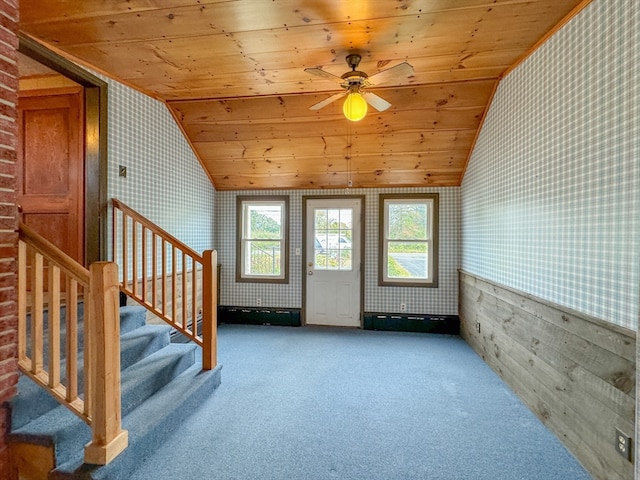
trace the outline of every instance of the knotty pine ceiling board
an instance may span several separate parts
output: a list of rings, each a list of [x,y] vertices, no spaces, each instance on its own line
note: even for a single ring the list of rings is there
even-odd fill
[[[339,91],[339,87],[325,93],[302,95],[273,96],[254,98],[205,99],[201,100],[171,101],[170,104],[186,127],[194,123],[217,123],[238,119],[255,120],[277,118],[308,117],[323,117],[325,113],[341,113],[341,105],[335,103],[328,105],[328,110],[310,111],[308,107]],[[404,109],[419,109],[485,107],[488,101],[495,83],[495,79],[452,83],[431,84],[401,88],[387,88],[374,90],[391,102],[393,111]]]
[[[353,187],[369,187],[381,185],[387,180],[397,185],[444,185],[458,181],[482,115],[496,81],[481,81],[384,89],[380,93],[394,104],[389,110],[381,113],[371,112],[360,122],[352,124],[343,117],[339,103],[334,103],[319,112],[309,112],[308,106],[323,99],[326,95],[296,95],[250,99],[179,101],[169,103],[201,158],[207,158],[206,168],[213,173],[217,188],[221,190],[235,189],[244,177],[237,172],[251,172],[253,188],[283,188],[300,181],[300,188],[336,187],[350,178]]]
[[[482,118],[501,75],[519,61],[552,29],[589,2],[585,0],[386,0],[347,2],[340,0],[136,0],[118,1],[20,0],[21,31],[65,55],[167,103],[218,190],[268,188],[330,188],[346,186],[350,180],[354,187],[459,185]],[[309,67],[321,68],[338,76],[349,70],[344,57],[353,51],[363,56],[358,69],[371,75],[406,60],[414,67],[414,74],[372,90],[393,104],[385,113],[370,108],[367,117],[359,123],[349,123],[341,113],[341,100],[315,112],[308,107],[339,91],[339,85],[303,71]]]
[[[338,139],[329,138],[324,140],[329,144],[326,152],[323,152],[323,145],[314,154],[289,156],[229,157],[229,160],[215,160],[216,173],[222,175],[231,175],[237,173],[239,164],[257,174],[265,174],[320,173],[347,170],[348,150],[346,144],[340,144]],[[402,147],[397,153],[390,149],[388,153],[370,152],[363,149],[352,157],[351,162],[354,171],[375,171],[381,168],[391,170],[412,172],[418,169],[428,169],[442,172],[454,167],[455,158],[465,157],[466,149],[457,150],[453,149],[446,150],[414,151],[410,148]],[[377,168],[370,168],[373,164]]]
[[[295,175],[256,175],[248,171],[242,174],[220,176],[214,175],[213,179],[214,183],[221,183],[226,187],[220,190],[269,189],[310,189],[347,188],[350,179],[353,186],[357,185],[361,188],[408,187],[415,186],[419,178],[419,186],[445,187],[454,185],[461,172],[455,169],[449,169],[444,173],[436,175],[430,172],[405,172],[394,170],[389,172],[381,169],[362,173],[357,172],[347,173],[347,168],[336,170],[322,175],[303,173]]]

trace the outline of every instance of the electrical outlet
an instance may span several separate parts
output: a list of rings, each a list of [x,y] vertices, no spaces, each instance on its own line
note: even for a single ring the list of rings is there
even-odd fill
[[[401,312],[405,312],[406,310],[406,303],[401,303],[400,306],[400,310]]]
[[[481,333],[481,326],[480,322],[476,322],[476,327],[477,333]]]
[[[257,306],[261,306],[262,304],[261,298],[257,298],[256,300],[256,304]]]
[[[122,177],[127,177],[127,167],[123,165],[119,165],[119,176]]]
[[[631,460],[631,437],[624,433],[620,429],[616,428],[616,436],[615,447],[617,452],[627,460]]]

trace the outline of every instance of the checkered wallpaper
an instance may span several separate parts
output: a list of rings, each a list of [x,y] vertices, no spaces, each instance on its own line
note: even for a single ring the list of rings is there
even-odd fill
[[[640,25],[638,2],[625,0],[596,0],[501,82],[479,137],[462,185],[462,267],[466,271],[625,327],[637,329],[640,281],[640,132],[638,128]]]
[[[235,258],[236,226],[235,209],[236,195],[273,195],[274,191],[238,192],[216,192],[216,239],[215,243],[221,268],[221,305],[254,306],[257,298],[261,298],[263,307],[300,308],[302,304],[302,257],[294,254],[296,248],[303,248],[302,228],[303,214],[302,196],[337,195],[365,195],[365,238],[364,275],[365,311],[396,313],[400,311],[400,303],[406,303],[408,313],[449,315],[457,315],[457,269],[459,265],[459,230],[460,188],[427,188],[419,189],[400,188],[396,189],[308,190],[278,191],[278,195],[285,194],[290,196],[290,284],[235,283]],[[383,193],[408,193],[412,192],[438,192],[440,196],[439,288],[393,287],[378,287],[378,194]]]
[[[117,198],[199,252],[213,247],[213,209],[215,190],[167,108],[164,104],[112,80],[105,79],[109,84],[108,90],[109,102],[108,146],[109,150],[108,192],[109,198]],[[127,167],[127,178],[119,177],[119,164]]]
[[[109,197],[117,197],[198,251],[214,246],[218,251],[218,261],[222,264],[221,301],[223,305],[251,306],[259,296],[264,306],[300,309],[302,300],[302,257],[294,255],[295,248],[302,248],[302,196],[307,195],[344,195],[346,190],[299,190],[277,193],[290,195],[290,284],[235,283],[235,199],[238,194],[272,195],[274,191],[238,192],[215,192],[209,181],[165,106],[154,100],[112,80],[105,79],[109,84]],[[365,196],[365,311],[398,312],[400,303],[406,303],[408,313],[457,314],[457,270],[459,263],[459,241],[458,234],[460,197],[458,188],[349,190],[348,194]],[[440,192],[440,228],[439,289],[405,287],[377,287],[378,193]],[[119,165],[127,166],[127,178],[118,177]]]

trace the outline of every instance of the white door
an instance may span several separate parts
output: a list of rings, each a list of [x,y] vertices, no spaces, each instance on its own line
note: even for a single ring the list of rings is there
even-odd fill
[[[306,224],[305,257],[306,261],[305,318],[307,324],[357,327],[361,325],[360,319],[361,305],[361,215],[362,203],[360,198],[345,198],[343,199],[307,199],[306,204]]]

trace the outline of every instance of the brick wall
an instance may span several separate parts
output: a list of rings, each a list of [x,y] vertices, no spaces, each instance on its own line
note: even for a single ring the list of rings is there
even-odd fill
[[[16,394],[17,372],[17,356],[16,275],[17,237],[15,233],[17,220],[16,209],[16,184],[15,171],[17,135],[16,111],[18,81],[17,58],[18,41],[17,36],[18,0],[0,0],[0,480],[7,480],[15,478],[15,473],[9,464],[9,456],[6,439],[10,426],[10,412],[8,402]]]

